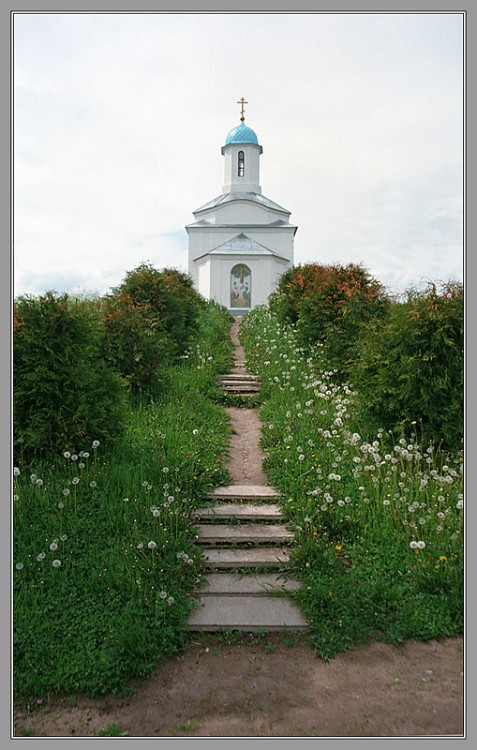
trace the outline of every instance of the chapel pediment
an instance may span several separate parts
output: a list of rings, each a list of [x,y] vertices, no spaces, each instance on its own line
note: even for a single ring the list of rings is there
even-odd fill
[[[200,256],[196,259],[211,255],[216,256],[248,255],[253,256],[273,256],[279,258],[283,257],[276,252],[266,247],[243,233],[241,233],[230,239]]]

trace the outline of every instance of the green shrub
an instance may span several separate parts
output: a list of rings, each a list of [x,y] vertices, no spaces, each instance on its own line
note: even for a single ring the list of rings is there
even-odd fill
[[[281,277],[277,291],[270,299],[270,309],[284,322],[295,324],[301,344],[308,347],[322,344],[324,354],[329,363],[342,378],[347,375],[349,365],[355,358],[358,338],[362,325],[367,321],[381,317],[387,307],[388,301],[383,286],[369,275],[361,265],[349,264],[347,266],[308,264],[290,269]]]
[[[126,379],[133,395],[156,397],[161,391],[161,367],[185,354],[198,332],[198,314],[204,302],[194,289],[190,277],[174,269],[157,270],[148,264],[142,264],[132,271],[128,272],[122,284],[113,290],[112,294],[105,297],[102,303],[106,322],[105,357]]]
[[[463,288],[459,283],[450,282],[442,285],[439,291],[433,283],[424,292],[408,291],[406,301],[392,304],[385,319],[369,324],[359,343],[359,355],[352,370],[351,378],[358,391],[363,410],[376,422],[388,429],[416,432],[423,442],[441,443],[448,451],[462,448],[463,430],[464,327]]]
[[[126,381],[133,396],[157,396],[161,390],[162,380],[162,367],[172,359],[172,345],[167,333],[157,317],[146,303],[137,305],[128,294],[122,293],[117,296],[108,296],[101,303],[105,324],[104,350],[106,359]]]
[[[135,269],[127,273],[124,282],[113,292],[117,295],[125,294],[129,296],[135,306],[139,307],[145,315],[156,320],[157,324],[169,337],[171,349],[173,356],[182,356],[196,335],[198,328],[198,312],[204,301],[194,289],[192,279],[186,274],[172,268],[167,268],[160,270],[154,269],[150,264],[142,264]]]
[[[13,392],[14,424],[14,447],[25,458],[57,455],[67,448],[71,449],[95,439],[110,443],[122,433],[126,413],[124,388],[121,379],[107,365],[101,355],[103,327],[94,302],[70,298],[67,294],[57,295],[53,291],[37,298],[25,296],[16,300],[14,307],[13,361],[14,369]]]

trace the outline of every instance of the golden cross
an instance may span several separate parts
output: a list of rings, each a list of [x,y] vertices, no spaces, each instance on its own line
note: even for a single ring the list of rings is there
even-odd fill
[[[237,101],[238,104],[241,104],[241,116],[240,118],[242,122],[243,122],[245,118],[244,113],[244,104],[248,104],[248,102],[242,96],[241,100]]]

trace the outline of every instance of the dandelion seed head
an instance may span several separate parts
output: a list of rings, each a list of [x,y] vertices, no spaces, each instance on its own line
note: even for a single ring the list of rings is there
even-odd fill
[[[52,567],[57,568],[61,567],[61,561],[58,559],[56,559],[52,561]]]

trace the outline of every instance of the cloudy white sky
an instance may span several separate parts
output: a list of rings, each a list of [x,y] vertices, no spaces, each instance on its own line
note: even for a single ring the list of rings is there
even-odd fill
[[[224,180],[221,147],[229,130],[239,123],[238,98],[247,98],[246,123],[255,130],[263,149],[260,174],[263,194],[291,211],[291,222],[299,226],[295,239],[295,263],[361,263],[392,292],[463,277],[463,15],[458,13],[145,13],[14,13],[14,295],[43,293],[48,290],[105,294],[141,262],[187,270],[187,224],[194,220],[191,212],[221,193]]]

